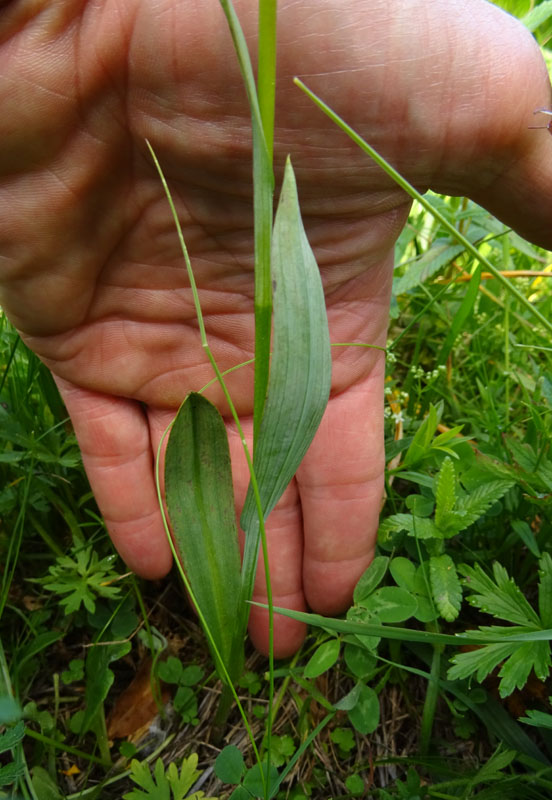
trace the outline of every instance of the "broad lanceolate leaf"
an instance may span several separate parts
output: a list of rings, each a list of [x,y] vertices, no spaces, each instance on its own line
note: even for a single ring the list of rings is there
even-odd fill
[[[331,361],[330,344],[324,296],[318,267],[303,228],[293,170],[288,159],[273,234],[272,253],[274,321],[273,351],[267,399],[258,439],[255,444],[254,463],[264,517],[268,516],[295,473],[312,440],[320,422],[328,401],[331,381]],[[250,486],[241,518],[241,525],[247,534],[244,558],[244,583],[250,587],[256,559],[258,522],[253,493]]]
[[[430,582],[434,601],[439,612],[445,620],[450,622],[458,617],[462,599],[462,590],[454,562],[450,556],[444,555],[431,557],[429,561]]]
[[[229,453],[225,425],[217,409],[201,395],[192,393],[184,401],[173,424],[165,459],[165,485],[166,499],[175,545],[197,601],[218,650],[231,676],[238,677],[243,631],[237,630],[236,621],[240,582],[240,561]]]

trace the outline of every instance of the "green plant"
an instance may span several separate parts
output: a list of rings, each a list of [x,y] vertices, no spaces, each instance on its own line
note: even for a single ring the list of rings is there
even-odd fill
[[[206,797],[203,791],[199,790],[189,794],[190,790],[202,773],[197,768],[198,759],[197,754],[193,754],[183,759],[179,771],[177,766],[173,761],[166,770],[160,757],[156,762],[153,775],[148,764],[132,759],[130,776],[131,780],[140,787],[122,795],[125,800],[182,800],[186,797],[190,800],[218,800],[214,797]]]

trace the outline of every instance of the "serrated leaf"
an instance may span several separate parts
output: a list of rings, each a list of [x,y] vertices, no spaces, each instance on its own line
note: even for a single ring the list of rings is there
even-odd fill
[[[339,638],[332,638],[319,646],[315,651],[304,668],[304,677],[311,679],[318,677],[329,669],[336,663],[339,656],[340,646]]]
[[[6,786],[10,785],[25,774],[26,768],[25,763],[17,764],[15,762],[11,762],[0,767],[0,786]]]
[[[439,532],[432,520],[428,518],[414,517],[413,515],[400,513],[392,515],[384,520],[379,526],[378,535],[384,536],[391,531],[397,532],[404,531],[409,535],[421,539],[440,538]]]
[[[393,295],[397,296],[406,292],[430,278],[443,267],[463,252],[464,248],[461,244],[452,243],[448,240],[438,240],[413,263],[401,277],[397,278],[393,281]]]
[[[441,615],[445,620],[450,622],[457,618],[460,610],[462,599],[462,591],[455,564],[450,556],[444,555],[431,557],[429,563],[430,581],[434,602]]]
[[[549,553],[544,553],[539,562],[539,588],[538,592],[539,614],[543,628],[548,628],[552,627],[552,559]]]
[[[359,579],[355,587],[353,597],[354,603],[361,603],[363,599],[372,593],[382,581],[386,573],[389,562],[389,558],[384,556],[376,556],[368,567]]]
[[[456,501],[456,474],[452,460],[448,456],[444,460],[437,477],[436,490],[436,499],[435,522],[436,526],[441,529],[446,526],[446,517],[454,508]]]
[[[459,530],[463,530],[478,519],[513,486],[514,482],[502,480],[503,481],[494,481],[480,485],[474,489],[467,495],[458,499],[457,506],[457,510],[464,514],[464,522],[463,527]]]
[[[487,576],[480,566],[471,567],[467,565],[459,565],[458,570],[464,577],[464,584],[470,593],[467,598],[470,603],[478,607],[483,612],[518,625],[542,628],[540,619],[513,580],[509,578],[507,571],[497,561],[493,566],[494,580]]]
[[[543,680],[547,678],[550,667],[550,644],[546,642],[530,642],[518,644],[514,651],[499,670],[500,681],[499,686],[499,693],[502,698],[508,696],[516,689],[523,689],[533,668],[539,679]]]
[[[241,667],[241,654],[244,631],[236,625],[241,582],[240,571],[240,560],[229,452],[225,425],[219,412],[207,399],[196,393],[190,393],[181,406],[172,427],[165,458],[165,484],[166,498],[175,544],[191,587],[222,660],[233,677],[237,677]]]
[[[492,670],[512,654],[520,643],[506,642],[484,645],[475,650],[466,652],[458,653],[451,658],[451,662],[455,665],[448,670],[447,677],[451,680],[465,679],[475,674],[478,682],[482,682]]]
[[[10,750],[25,737],[25,725],[22,719],[20,721],[0,735],[0,753],[4,753]]]

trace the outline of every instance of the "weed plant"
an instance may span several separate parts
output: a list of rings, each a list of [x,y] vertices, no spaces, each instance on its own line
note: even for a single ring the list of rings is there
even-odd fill
[[[290,662],[267,663],[243,646],[249,593],[265,519],[293,473],[314,432],[327,398],[328,360],[316,267],[302,233],[291,165],[287,168],[282,200],[272,229],[272,85],[275,3],[260,3],[260,74],[256,88],[232,4],[223,3],[232,28],[252,109],[255,156],[256,257],[256,443],[251,488],[241,522],[249,537],[242,571],[235,549],[222,550],[217,531],[232,524],[225,441],[217,413],[198,392],[186,399],[169,436],[166,479],[169,511],[189,590],[207,633],[207,646],[192,612],[182,616],[182,591],[176,580],[148,587],[127,574],[112,550],[83,473],[75,439],[50,374],[21,343],[5,318],[0,315],[0,544],[3,568],[0,585],[0,798],[164,800],[269,797],[285,800],[349,797],[398,798],[550,798],[552,791],[550,640],[552,636],[552,430],[551,276],[550,256],[522,240],[470,201],[433,196],[418,199],[397,245],[386,385],[386,500],[381,519],[376,558],[357,585],[352,608],[342,620],[295,614],[313,625],[304,647]],[[172,507],[181,505],[198,524],[199,551],[191,552]],[[307,417],[293,420],[284,404],[290,381],[310,404]],[[177,455],[198,448],[224,471],[200,471]],[[528,25],[546,37],[551,11],[545,2],[529,13]],[[187,474],[202,496],[218,500],[191,511],[181,475]],[[274,463],[265,456],[281,438],[282,417],[295,432]],[[274,341],[270,344],[272,309],[270,260],[284,294],[274,298]],[[290,306],[290,296],[308,295],[302,319]],[[311,334],[312,346],[297,349],[297,326]],[[292,288],[284,266],[292,257],[299,277]],[[230,637],[224,614],[240,621]],[[238,699],[243,717],[230,704]]]

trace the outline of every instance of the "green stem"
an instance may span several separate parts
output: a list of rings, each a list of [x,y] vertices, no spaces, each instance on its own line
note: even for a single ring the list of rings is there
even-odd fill
[[[257,91],[260,113],[266,146],[270,160],[272,161],[273,153],[275,105],[276,70],[276,30],[277,0],[260,0],[259,5],[258,40],[258,60]]]
[[[539,321],[552,334],[552,321],[549,320],[535,307],[528,300],[497,268],[481,255],[475,246],[468,240],[422,195],[352,128],[348,125],[328,106],[299,79],[295,78],[294,83],[340,128],[394,180],[404,191],[419,202],[455,239],[459,241],[468,252],[505,287],[507,291]]]
[[[430,673],[430,680],[428,681],[422,716],[420,731],[420,755],[424,756],[428,754],[439,692],[439,683],[441,663],[441,657],[443,650],[443,645],[434,645]],[[434,626],[429,625],[425,627],[431,630]]]

